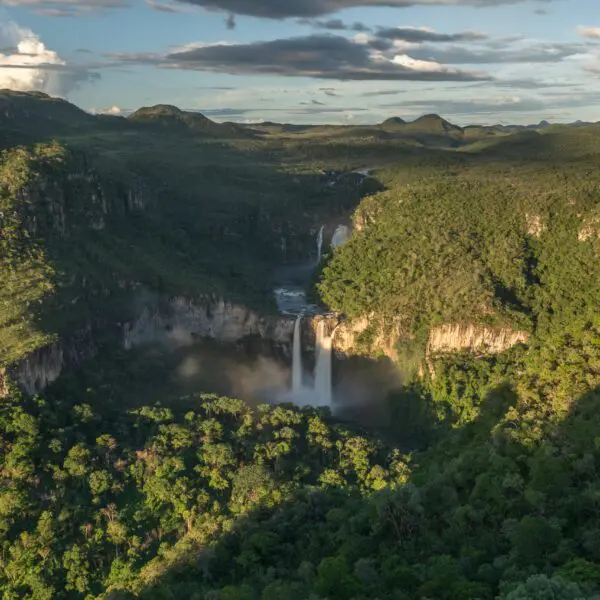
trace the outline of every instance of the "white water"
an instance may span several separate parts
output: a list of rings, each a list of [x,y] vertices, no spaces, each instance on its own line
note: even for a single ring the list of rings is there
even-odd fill
[[[295,395],[301,392],[303,383],[302,350],[301,345],[301,327],[302,315],[298,315],[295,324],[293,338],[293,352],[292,375],[292,390]]]
[[[317,239],[317,264],[320,264],[322,256],[322,252],[324,239],[324,226],[322,226],[319,231]]]
[[[337,248],[341,246],[347,242],[350,236],[350,230],[347,226],[343,225],[339,225],[336,229],[333,236],[331,241],[331,245],[333,248]]]
[[[326,330],[327,322],[321,321],[317,324],[316,339],[316,350],[317,354],[316,358],[315,377],[315,393],[317,406],[332,406],[332,351],[333,333],[329,336]]]

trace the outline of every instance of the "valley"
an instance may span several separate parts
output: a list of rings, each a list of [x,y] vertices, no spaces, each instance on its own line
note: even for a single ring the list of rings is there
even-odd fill
[[[143,108],[125,117],[88,114],[68,102],[37,93],[0,91],[0,589],[3,598],[60,599],[346,600],[598,598],[600,594],[600,443],[598,438],[600,390],[600,124],[458,127],[431,113],[408,123],[398,117],[373,125],[324,126],[220,123],[166,104]]]

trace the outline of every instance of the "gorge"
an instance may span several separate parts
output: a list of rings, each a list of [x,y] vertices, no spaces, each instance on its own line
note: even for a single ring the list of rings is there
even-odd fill
[[[271,123],[216,123],[198,113],[164,105],[145,108],[128,117],[90,114],[44,94],[0,93],[0,297],[0,597],[37,600],[426,600],[596,599],[600,593],[599,497],[600,447],[600,297],[599,178],[600,128],[592,123],[519,130],[500,126],[459,127],[433,114],[410,122],[397,118],[373,125],[305,126]]]

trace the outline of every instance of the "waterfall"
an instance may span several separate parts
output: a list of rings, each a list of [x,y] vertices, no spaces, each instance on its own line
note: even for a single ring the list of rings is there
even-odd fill
[[[292,391],[296,394],[302,390],[302,381],[303,377],[302,358],[301,335],[301,327],[302,315],[298,315],[295,324],[293,338],[293,352],[292,375]]]
[[[347,242],[350,236],[350,230],[347,226],[343,225],[339,225],[336,229],[333,236],[331,241],[331,245],[333,248],[337,248],[341,246]]]
[[[322,256],[322,252],[324,237],[324,226],[322,226],[319,231],[317,239],[317,264],[320,264]]]
[[[318,406],[332,406],[332,351],[333,333],[329,336],[326,329],[327,324],[324,319],[317,324],[316,339],[316,353],[317,351],[315,374],[315,393]]]

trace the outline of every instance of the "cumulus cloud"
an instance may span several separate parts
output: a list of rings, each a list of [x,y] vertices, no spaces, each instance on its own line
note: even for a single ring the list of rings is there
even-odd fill
[[[88,111],[94,115],[101,115],[120,116],[125,115],[124,110],[117,106],[113,106],[109,108],[93,108]]]
[[[42,91],[53,95],[64,96],[83,82],[99,78],[98,75],[83,67],[68,65],[55,51],[48,49],[35,33],[28,29],[22,28],[10,21],[0,23],[0,47],[7,47],[4,52],[0,54],[0,87],[20,91]]]
[[[415,59],[405,54],[401,55],[395,56],[393,60],[394,63],[411,70],[425,72],[438,73],[442,73],[446,72],[448,68],[436,62]]]
[[[345,9],[357,7],[373,7],[377,6],[386,7],[435,6],[461,6],[492,7],[504,4],[516,4],[525,0],[177,0],[180,2],[197,5],[209,10],[220,10],[228,13],[243,14],[251,16],[275,19],[283,19],[291,17],[297,17],[312,18],[334,13]],[[538,0],[542,2],[550,2],[554,0]]]
[[[314,35],[310,36],[244,44],[191,45],[180,51],[161,56],[149,53],[111,55],[116,59],[125,63],[154,65],[169,68],[237,74],[272,75],[355,81],[359,80],[456,81],[474,81],[490,79],[487,74],[459,69],[445,65],[436,65],[433,60],[421,59],[413,60],[403,54],[396,58],[397,51],[386,54],[375,50],[367,44],[335,35]]]

